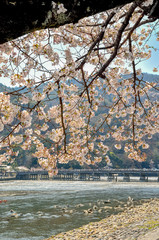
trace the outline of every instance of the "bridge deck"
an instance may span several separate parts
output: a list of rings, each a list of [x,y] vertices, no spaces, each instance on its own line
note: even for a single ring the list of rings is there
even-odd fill
[[[117,177],[122,176],[124,181],[129,181],[132,176],[139,176],[141,181],[148,181],[148,177],[153,176],[157,176],[159,181],[159,169],[59,169],[58,174],[58,175],[53,177],[52,179],[67,180],[100,180],[101,177],[108,177],[108,180],[112,180],[116,179],[117,182]],[[44,171],[29,171],[17,172],[16,175],[16,179],[19,180],[40,180],[49,179],[49,176],[47,171],[43,170]],[[5,176],[1,174],[0,178],[2,181],[2,179],[13,175],[13,173],[9,172],[5,172]],[[14,171],[14,175],[15,177],[15,173]]]

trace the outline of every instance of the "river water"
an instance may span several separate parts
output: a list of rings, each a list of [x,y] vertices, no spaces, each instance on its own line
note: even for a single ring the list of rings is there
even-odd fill
[[[121,210],[116,210],[117,205],[123,206],[127,200],[129,196],[134,199],[134,202],[138,204],[141,199],[147,199],[156,197],[159,198],[159,183],[121,183],[99,182],[82,182],[74,181],[76,182],[48,181],[10,181],[8,182],[0,182],[0,240],[41,240],[60,232],[67,231],[79,227],[92,221],[97,221],[110,215],[116,213]],[[90,208],[95,210],[90,214],[85,214],[84,211]],[[2,202],[2,200],[7,200],[6,202]]]

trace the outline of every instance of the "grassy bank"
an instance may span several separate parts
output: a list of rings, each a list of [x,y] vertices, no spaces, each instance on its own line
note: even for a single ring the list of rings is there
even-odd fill
[[[98,222],[93,222],[81,227],[77,229],[72,230],[65,233],[61,233],[55,236],[50,237],[46,240],[57,240],[61,239],[66,240],[94,240],[92,239],[99,240],[155,240],[159,239],[159,199],[152,199],[140,205],[135,207],[129,207],[123,212],[116,215],[113,215]]]

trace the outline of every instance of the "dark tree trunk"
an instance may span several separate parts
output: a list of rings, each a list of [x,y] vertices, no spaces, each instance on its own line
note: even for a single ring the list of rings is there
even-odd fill
[[[67,9],[67,12],[57,15],[57,7],[53,8],[51,0],[0,0],[0,42],[1,44],[8,41],[16,38],[30,32],[40,29],[51,27],[58,27],[67,23],[75,23],[80,19],[106,10],[132,2],[132,0],[73,0],[67,1],[69,0],[63,0],[59,3],[63,3],[65,8]],[[158,6],[158,2],[159,1],[155,0],[154,4],[154,8],[149,10],[155,17],[159,16]],[[53,1],[58,3],[58,1],[56,0]]]

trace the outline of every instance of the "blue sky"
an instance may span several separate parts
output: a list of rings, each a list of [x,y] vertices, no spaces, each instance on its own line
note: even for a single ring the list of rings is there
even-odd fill
[[[158,72],[159,70],[159,41],[156,40],[157,37],[159,32],[158,21],[157,21],[153,23],[152,23],[151,27],[152,33],[149,37],[149,39],[147,43],[151,48],[151,58],[145,61],[140,64],[142,71],[145,72],[155,74],[159,74],[159,72],[154,73],[153,70],[153,68],[158,68]]]
[[[159,71],[158,73],[154,73],[153,70],[154,67],[159,69],[159,41],[156,41],[156,37],[154,36],[153,35],[150,39],[149,44],[151,46],[155,48],[156,48],[156,52],[153,48],[151,51],[152,51],[151,58],[141,63],[140,66],[143,72],[151,73],[155,74],[159,74]]]

